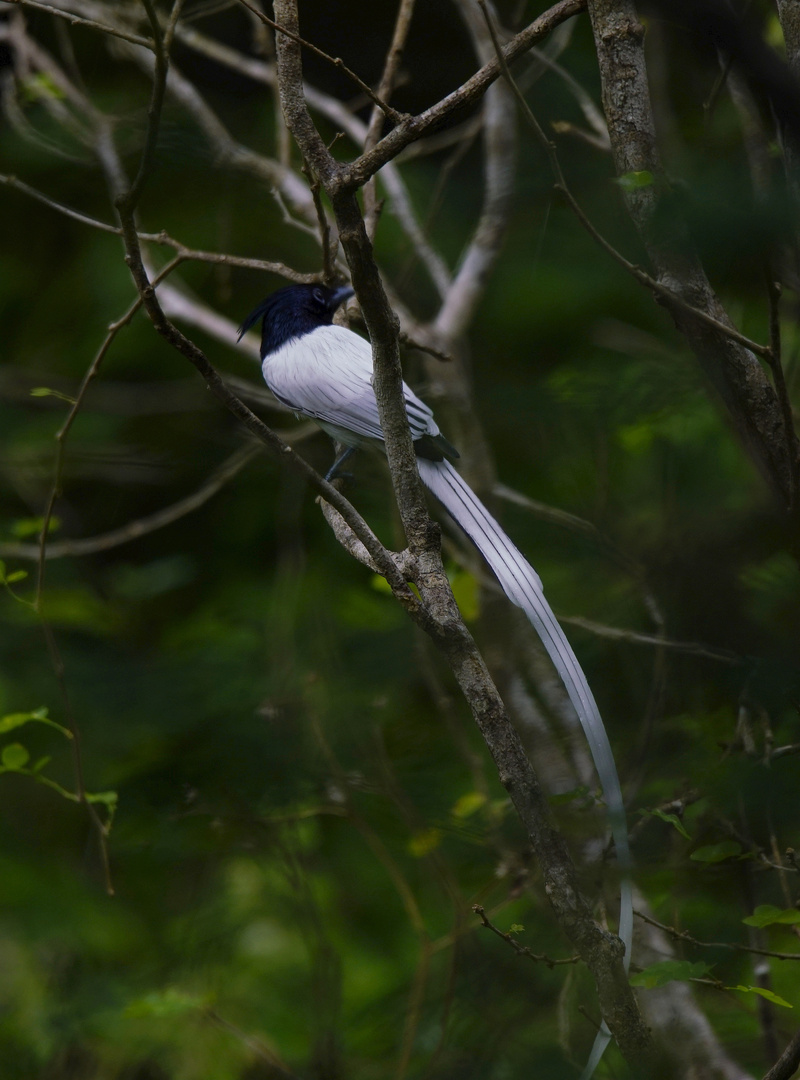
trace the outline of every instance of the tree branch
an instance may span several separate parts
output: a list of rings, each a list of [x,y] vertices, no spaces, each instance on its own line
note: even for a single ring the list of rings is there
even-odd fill
[[[644,31],[638,21],[633,0],[588,0],[601,76],[604,107],[618,175],[648,172],[655,178],[653,184],[624,191],[628,211],[641,236],[656,271],[657,280],[691,307],[670,303],[668,296],[662,299],[730,413],[738,435],[761,472],[785,506],[789,507],[800,462],[800,445],[792,432],[788,451],[779,399],[750,347],[714,325],[732,326],[691,247],[686,229],[668,195],[669,185],[661,166],[650,103],[643,48]],[[668,231],[662,223],[665,212],[671,221]],[[692,309],[699,309],[707,318],[699,319]]]
[[[482,658],[461,619],[442,569],[436,531],[425,511],[401,390],[402,375],[398,357],[396,320],[388,304],[372,254],[370,242],[354,196],[354,176],[366,180],[371,173],[360,166],[392,138],[392,133],[351,167],[341,166],[330,157],[315,129],[304,101],[300,49],[297,39],[297,10],[295,0],[275,0],[276,19],[292,34],[278,36],[277,49],[281,104],[287,121],[305,159],[312,165],[331,199],[352,278],[372,342],[374,361],[374,387],[398,504],[418,570],[417,583],[432,621],[428,631],[450,664],[517,811],[526,828],[542,868],[547,894],[561,926],[595,977],[603,1013],[626,1059],[636,1067],[645,1067],[653,1047],[621,963],[623,949],[620,940],[596,925],[578,888],[575,870],[562,837],[553,824],[544,794]],[[576,5],[558,5],[561,12],[578,10]],[[481,93],[494,79],[488,79],[475,94]]]

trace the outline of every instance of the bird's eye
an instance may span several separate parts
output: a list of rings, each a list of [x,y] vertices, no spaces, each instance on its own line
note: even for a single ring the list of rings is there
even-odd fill
[[[315,288],[312,293],[312,296],[315,301],[323,306],[325,303],[325,299],[322,290],[319,288]]]

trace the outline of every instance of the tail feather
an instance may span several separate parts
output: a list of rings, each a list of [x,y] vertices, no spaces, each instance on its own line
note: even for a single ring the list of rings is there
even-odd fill
[[[564,684],[587,739],[606,803],[619,866],[622,872],[620,906],[619,935],[625,946],[625,969],[630,962],[632,931],[631,859],[624,806],[616,766],[606,731],[593,695],[578,660],[544,596],[540,579],[523,555],[448,461],[434,462],[418,458],[419,473],[423,482],[475,544],[493,571],[508,598],[523,610],[539,636]]]

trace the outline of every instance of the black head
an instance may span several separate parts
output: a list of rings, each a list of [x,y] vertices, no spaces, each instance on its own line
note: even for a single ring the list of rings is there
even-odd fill
[[[262,322],[262,359],[290,340],[304,335],[320,327],[332,324],[334,313],[343,301],[354,294],[350,285],[333,288],[319,284],[298,284],[281,288],[266,298],[245,320],[239,330],[239,340],[260,318]]]

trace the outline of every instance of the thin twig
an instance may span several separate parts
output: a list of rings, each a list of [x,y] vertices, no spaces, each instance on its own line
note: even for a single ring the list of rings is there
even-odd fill
[[[78,557],[108,550],[132,541],[175,522],[200,508],[212,498],[252,460],[263,450],[260,444],[249,443],[235,452],[214,471],[206,482],[194,492],[159,511],[137,519],[110,531],[86,538],[57,541],[48,543],[45,550],[45,557],[48,561],[65,557]],[[40,558],[39,548],[32,544],[11,544],[0,544],[0,554],[7,558]]]
[[[144,47],[154,51],[155,43],[152,39],[133,34],[112,25],[85,18],[51,5],[39,2],[39,0],[6,0],[6,2],[23,7],[41,10],[53,16],[67,20],[71,25],[82,25],[121,39],[135,45]]]
[[[543,963],[550,969],[565,965],[574,965],[580,961],[580,956],[576,955],[568,958],[558,959],[551,958],[545,954],[536,954],[529,948],[520,944],[511,933],[504,932],[497,927],[489,920],[483,907],[476,903],[472,908],[473,912],[480,917],[483,926],[490,930],[513,948],[517,955],[523,956],[536,962]]]
[[[478,0],[488,22],[496,44],[498,60],[504,75],[512,89],[528,122],[545,152],[555,178],[555,189],[565,200],[585,230],[611,257],[640,283],[653,292],[667,304],[678,308],[768,361],[771,355],[770,346],[758,343],[686,301],[678,294],[654,278],[624,256],[596,229],[573,195],[563,174],[555,145],[545,134],[512,76],[496,34],[484,0]]]
[[[659,635],[650,635],[601,624],[579,616],[571,617],[559,615],[559,622],[575,626],[601,637],[627,642],[633,644],[653,646],[703,658],[734,666],[746,663],[746,658],[731,651],[693,642],[673,641]]]
[[[334,66],[354,82],[365,95],[394,123],[399,123],[407,119],[407,115],[399,112],[380,99],[378,95],[354,72],[339,58],[332,57],[307,40],[271,19],[245,0],[238,0],[241,4],[266,25],[300,45]]]
[[[687,932],[661,923],[640,911],[634,909],[634,914],[643,921],[665,932],[675,940],[679,940],[697,947],[708,948],[721,948],[733,951],[765,956],[776,959],[792,961],[800,961],[800,953],[789,953],[764,950],[740,944],[727,942],[706,942],[698,940]]]
[[[441,297],[445,295],[451,276],[445,262],[434,248],[419,223],[407,188],[395,161],[388,161],[381,170],[382,183],[391,202],[391,209],[413,247],[415,252]],[[182,43],[249,78],[267,85],[277,92],[276,66],[242,54],[186,26],[184,21],[175,31]],[[368,127],[341,102],[306,83],[303,88],[310,108],[324,116],[348,135],[356,146],[363,146],[367,136]],[[281,149],[279,159],[286,172],[288,164],[288,153]],[[279,130],[285,133],[286,129],[281,119]]]
[[[416,0],[400,0],[391,43],[386,55],[383,71],[377,92],[379,98],[387,101],[392,93],[410,26]],[[368,235],[373,239],[377,226],[379,211],[377,192],[377,177],[373,176],[364,187],[364,217]],[[364,151],[369,151],[380,138],[385,113],[374,105],[363,145]]]
[[[87,391],[91,383],[96,377],[111,345],[120,329],[127,325],[142,305],[142,298],[137,298],[124,315],[110,326],[105,338],[84,376],[74,401],[64,422],[55,437],[57,445],[53,482],[47,504],[39,537],[39,553],[35,604],[37,611],[41,612],[45,577],[46,548],[55,504],[61,490],[66,439],[81,408]],[[176,257],[173,261],[163,268],[154,284],[168,276],[181,262],[180,257]]]
[[[190,248],[164,231],[156,233],[138,232],[139,240],[170,247],[178,253],[184,261],[198,261],[258,270],[282,276],[288,280],[300,283],[310,283],[320,280],[320,274],[300,274],[284,263],[238,256],[217,252],[212,252]],[[49,207],[57,212],[88,226],[117,236],[123,236],[121,227],[93,218],[52,199],[14,176],[0,174],[0,183],[19,191]]]
[[[322,250],[323,280],[330,285],[335,279],[335,261],[336,255],[335,246],[332,242],[332,231],[321,196],[321,184],[308,164],[304,162],[302,170],[308,181],[317,217],[321,250]]]
[[[770,758],[774,759],[786,756],[800,754],[800,743],[786,745],[773,749],[770,754]]]
[[[268,1067],[270,1077],[274,1076],[276,1080],[299,1080],[261,1039],[249,1034],[221,1015],[214,1008],[207,1006],[202,1009],[202,1014],[205,1019],[233,1035],[254,1057],[262,1062]]]
[[[800,463],[795,454],[795,443],[792,404],[787,389],[781,356],[780,303],[781,287],[767,267],[766,282],[769,306],[770,347],[767,359],[772,371],[775,391],[779,401],[782,415],[789,473],[789,514],[797,513],[798,508],[798,484],[800,484]]]

